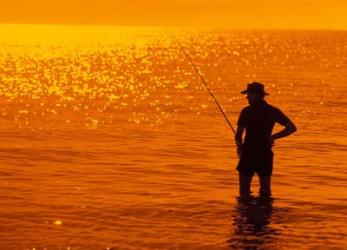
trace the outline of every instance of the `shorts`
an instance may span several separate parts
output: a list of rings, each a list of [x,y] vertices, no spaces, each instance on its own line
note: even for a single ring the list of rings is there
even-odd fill
[[[239,173],[249,176],[253,176],[256,173],[261,176],[268,176],[272,175],[273,165],[273,152],[270,150],[257,150],[259,151],[251,150],[243,150],[241,153],[240,158],[238,164],[236,168],[237,169]]]

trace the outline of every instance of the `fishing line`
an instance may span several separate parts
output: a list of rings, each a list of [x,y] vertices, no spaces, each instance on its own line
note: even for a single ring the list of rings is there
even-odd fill
[[[172,34],[179,44],[186,57],[187,57],[194,68],[200,79],[203,83],[207,89],[210,95],[211,96],[221,112],[223,116],[227,122],[234,134],[236,134],[236,133],[233,127],[230,122],[225,113],[221,107],[218,101],[207,84],[204,78],[196,66],[192,59],[184,48],[182,44],[177,40],[175,35],[170,31],[171,35]]]

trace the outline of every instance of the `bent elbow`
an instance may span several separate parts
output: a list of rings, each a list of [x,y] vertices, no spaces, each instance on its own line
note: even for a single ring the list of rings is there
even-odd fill
[[[287,123],[285,127],[286,129],[289,133],[290,134],[291,134],[297,131],[297,129],[296,125],[292,122],[291,121]]]
[[[293,133],[297,131],[297,128],[295,124],[292,124],[292,129],[291,127],[292,133]]]

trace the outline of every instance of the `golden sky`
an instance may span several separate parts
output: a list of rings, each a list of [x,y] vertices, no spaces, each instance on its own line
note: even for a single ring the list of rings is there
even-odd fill
[[[0,17],[0,23],[43,23],[66,24],[96,24],[119,25],[151,25],[162,26],[171,25],[218,26],[234,28],[267,28],[322,29],[347,29],[347,0],[122,0],[20,0],[1,0]]]

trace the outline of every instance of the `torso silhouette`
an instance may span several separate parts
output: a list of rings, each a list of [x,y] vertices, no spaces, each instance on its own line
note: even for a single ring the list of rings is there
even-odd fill
[[[253,151],[271,150],[271,144],[269,139],[272,133],[273,128],[276,122],[284,126],[290,120],[283,113],[280,109],[268,104],[265,100],[258,100],[243,109],[240,114],[238,122],[238,126],[245,127],[246,134],[242,150]]]

